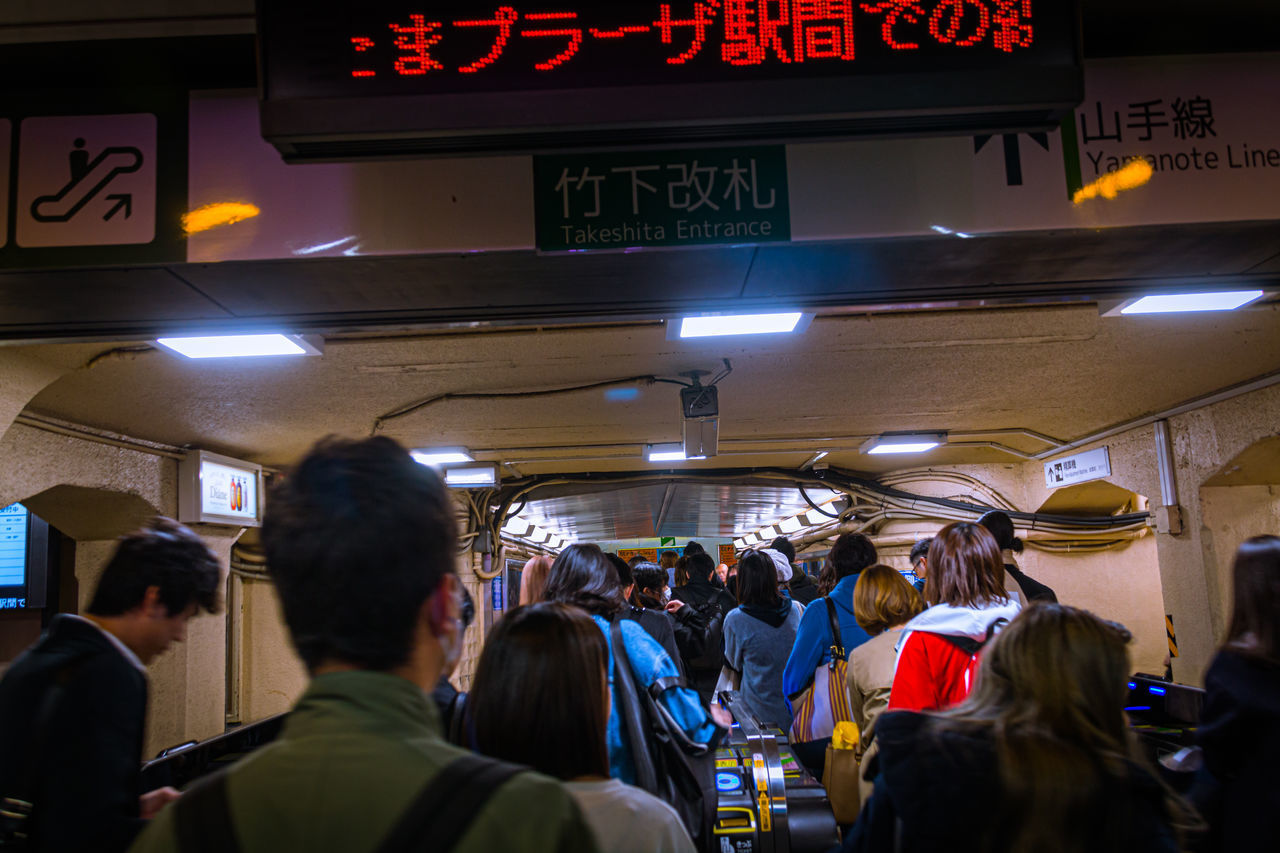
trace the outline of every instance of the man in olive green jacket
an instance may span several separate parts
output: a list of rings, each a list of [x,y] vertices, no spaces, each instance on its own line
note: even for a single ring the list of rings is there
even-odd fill
[[[446,742],[428,692],[456,664],[464,629],[459,619],[454,506],[438,478],[389,438],[321,441],[271,496],[262,533],[268,561],[293,641],[313,679],[289,716],[279,739],[231,767],[225,785],[227,824],[240,853],[374,853],[447,765],[470,754]],[[457,837],[456,853],[503,850],[595,853],[594,839],[566,788],[549,778],[526,770],[498,783]],[[211,845],[190,828],[203,826],[194,806],[203,792],[197,791],[162,812],[137,840],[132,853],[177,853]],[[436,849],[418,838],[414,849]]]

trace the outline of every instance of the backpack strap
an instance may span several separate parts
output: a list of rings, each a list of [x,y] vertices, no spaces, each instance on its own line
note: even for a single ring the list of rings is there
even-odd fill
[[[476,755],[467,755],[450,763],[422,788],[394,827],[377,849],[377,853],[412,853],[416,851],[446,853],[454,848],[492,795],[507,781],[525,768]],[[176,803],[175,821],[180,853],[239,853],[240,847],[236,837],[227,794],[227,771],[222,771],[203,781]]]
[[[491,796],[507,781],[525,768],[476,755],[468,755],[453,761],[424,786],[392,831],[377,848],[377,853],[409,853],[413,851],[449,853],[466,833]]]
[[[191,790],[185,793],[174,805],[174,821],[179,853],[237,853],[240,849],[231,817],[227,790],[228,786],[227,770],[223,770],[201,781]]]
[[[832,639],[831,651],[833,660],[845,661],[847,658],[840,631],[837,612],[833,600],[829,597],[824,597]]]

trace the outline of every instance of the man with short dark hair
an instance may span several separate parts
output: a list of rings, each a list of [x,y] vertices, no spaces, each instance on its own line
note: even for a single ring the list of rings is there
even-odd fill
[[[702,644],[698,654],[685,660],[685,668],[691,686],[698,692],[704,703],[710,702],[723,662],[723,638],[722,629],[724,617],[737,606],[736,599],[713,582],[716,565],[711,556],[694,541],[686,547],[689,580],[687,584],[672,589],[669,610],[680,620],[682,608],[673,602],[684,602],[705,625]]]
[[[913,585],[919,592],[923,593],[928,570],[927,560],[929,549],[933,540],[932,537],[926,537],[915,542],[910,552],[910,560],[913,572],[917,579]]]
[[[784,536],[778,536],[767,547],[782,554],[788,561],[792,568],[792,574],[788,586],[792,599],[806,606],[819,597],[817,587],[803,570],[796,563],[796,551],[791,542]]]
[[[437,709],[425,693],[454,668],[462,649],[457,560],[457,509],[437,475],[388,437],[359,440],[325,439],[271,492],[261,537],[293,644],[311,674],[310,684],[289,715],[279,739],[193,789],[142,833],[132,853],[209,850],[249,853],[370,853],[382,849],[445,849],[461,853],[500,851],[593,851],[593,837],[567,790],[555,780],[469,753],[444,741]]]
[[[146,666],[173,643],[184,640],[186,623],[200,610],[217,611],[220,568],[217,558],[193,531],[167,518],[154,518],[142,529],[122,538],[99,581],[86,615],[57,614],[40,640],[17,659],[0,680],[0,792],[6,813],[31,812],[20,831],[29,834],[29,851],[117,853],[126,849],[151,816],[180,794],[169,787],[143,794],[139,789],[147,701]]]

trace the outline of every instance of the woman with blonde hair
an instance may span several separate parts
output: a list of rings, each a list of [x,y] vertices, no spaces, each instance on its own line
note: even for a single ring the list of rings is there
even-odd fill
[[[553,560],[550,556],[540,555],[531,558],[525,563],[521,574],[518,604],[523,605],[539,602],[543,599],[543,592]]]
[[[873,638],[855,649],[850,653],[846,676],[852,715],[860,730],[860,768],[866,767],[876,752],[873,743],[876,719],[888,706],[897,654],[896,647],[905,624],[925,609],[924,600],[916,589],[895,569],[881,563],[862,571],[853,591],[853,611],[858,624]],[[871,784],[863,778],[860,769],[859,776],[862,799],[864,803],[871,792]]]
[[[982,660],[974,689],[963,703],[940,715],[889,711],[877,721],[878,769],[874,792],[845,843],[844,852],[898,850],[908,853],[1021,853],[1025,851],[1071,853],[1174,853],[1180,848],[1176,826],[1187,819],[1183,805],[1143,765],[1123,712],[1129,671],[1128,630],[1081,610],[1059,604],[1036,603],[1017,616],[991,644]]]

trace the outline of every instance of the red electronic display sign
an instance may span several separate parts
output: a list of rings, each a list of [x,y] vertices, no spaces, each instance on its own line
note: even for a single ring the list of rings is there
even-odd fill
[[[1004,68],[1072,61],[1074,45],[1070,4],[1031,0],[692,0],[671,3],[637,0],[598,3],[521,0],[493,3],[402,0],[363,3],[266,0],[260,4],[269,83],[275,96],[316,96],[433,93],[767,79],[789,79],[951,69]]]
[[[258,0],[265,102],[459,96],[435,103],[441,127],[449,131],[486,124],[472,117],[501,103],[481,96],[510,95],[505,118],[512,126],[562,126],[576,124],[618,126],[699,120],[755,122],[774,113],[802,112],[811,118],[878,111],[949,110],[1009,105],[1059,105],[1073,80],[1079,89],[1078,12],[1074,0],[874,0],[614,0],[589,3],[582,0],[513,0],[433,2],[426,0]],[[1052,95],[1033,91],[1040,76],[1051,82]],[[298,110],[268,111],[264,117],[299,116]],[[620,98],[633,108],[627,116],[613,109]],[[407,129],[394,119],[380,122],[389,131]],[[552,99],[519,100],[519,95],[552,94]],[[598,103],[607,106],[602,117],[591,109]]]

